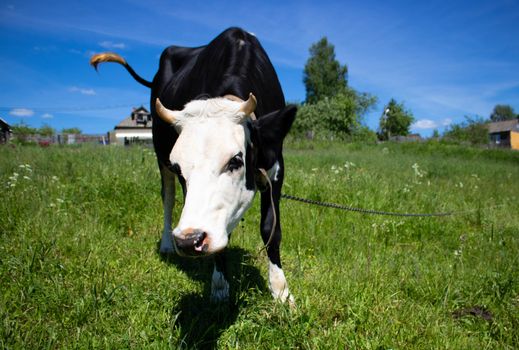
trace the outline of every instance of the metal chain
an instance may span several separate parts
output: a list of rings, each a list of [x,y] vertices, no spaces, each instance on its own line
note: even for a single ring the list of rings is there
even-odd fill
[[[406,217],[442,217],[451,216],[457,214],[454,212],[424,213],[402,213],[390,212],[374,210],[358,208],[339,204],[308,199],[285,194],[281,194],[281,197],[286,199],[320,206],[324,207],[333,208],[341,210],[350,211],[364,214],[377,215],[393,216]]]

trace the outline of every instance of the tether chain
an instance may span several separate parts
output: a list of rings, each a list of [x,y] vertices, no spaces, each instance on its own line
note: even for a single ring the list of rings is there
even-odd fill
[[[281,194],[281,198],[283,198],[308,204],[318,205],[319,206],[338,209],[342,210],[355,212],[364,214],[377,215],[393,216],[408,217],[442,217],[451,216],[457,214],[454,212],[424,213],[402,213],[390,212],[374,210],[358,208],[339,204],[308,199],[285,194]]]

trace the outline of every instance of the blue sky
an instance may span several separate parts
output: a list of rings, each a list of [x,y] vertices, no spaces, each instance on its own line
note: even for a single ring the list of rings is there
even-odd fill
[[[465,1],[290,1],[230,2],[143,0],[92,1],[62,0],[38,1],[1,0],[0,8],[0,117],[13,124],[24,122],[37,128],[47,123],[58,130],[68,127],[78,127],[86,133],[105,133],[129,114],[132,106],[149,105],[149,90],[134,82],[122,67],[114,64],[104,64],[97,73],[87,63],[93,52],[117,51],[144,77],[151,80],[157,68],[159,54],[168,45],[200,46],[205,44],[227,27],[240,26],[253,33],[261,40],[278,73],[288,101],[303,101],[305,97],[302,73],[310,45],[325,35],[335,46],[337,59],[348,66],[349,85],[362,92],[368,92],[378,97],[378,104],[364,119],[365,124],[375,130],[385,104],[392,98],[404,103],[417,119],[411,130],[429,136],[434,128],[443,131],[449,124],[462,122],[465,116],[481,116],[487,118],[496,104],[510,104],[519,114],[519,2],[515,0]]]

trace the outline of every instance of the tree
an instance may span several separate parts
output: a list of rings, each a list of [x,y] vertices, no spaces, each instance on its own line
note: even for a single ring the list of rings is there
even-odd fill
[[[305,66],[303,78],[306,89],[306,103],[299,107],[298,115],[292,128],[293,132],[301,136],[310,134],[314,137],[327,138],[336,137],[344,139],[354,136],[360,138],[364,135],[368,135],[367,128],[361,125],[362,117],[370,108],[376,104],[377,98],[367,93],[360,93],[347,86],[347,65],[342,65],[336,60],[334,46],[324,37],[310,47],[310,56]]]
[[[388,140],[392,136],[407,136],[409,133],[409,129],[414,120],[412,113],[404,107],[403,103],[398,103],[392,98],[384,109],[384,112],[380,119],[379,130],[379,137],[383,140]]]
[[[480,117],[476,117],[472,118],[465,115],[465,121],[459,124],[454,124],[450,126],[444,133],[444,139],[455,142],[460,143],[469,143],[474,145],[481,144],[488,144],[488,132],[487,123],[484,119]]]
[[[490,120],[494,122],[514,119],[519,117],[515,114],[515,113],[513,108],[509,105],[501,105],[499,104],[494,107],[493,111],[490,116]]]
[[[336,59],[334,45],[328,42],[327,38],[324,37],[312,45],[309,50],[310,54],[304,69],[303,80],[306,90],[306,103],[314,103],[327,97],[330,98],[343,91],[347,85],[347,66],[339,63]]]
[[[29,126],[23,122],[20,123],[12,126],[12,130],[14,137],[15,135],[16,140],[22,144],[28,143],[31,136],[35,135],[38,131],[36,129]]]
[[[55,133],[55,129],[48,125],[49,124],[44,124],[38,131],[39,134],[44,137],[52,137]]]
[[[62,129],[62,133],[65,134],[81,134],[82,131],[78,128],[77,127],[73,127],[71,128],[66,128]]]

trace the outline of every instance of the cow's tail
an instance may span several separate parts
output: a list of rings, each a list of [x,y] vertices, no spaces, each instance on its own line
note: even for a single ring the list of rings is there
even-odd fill
[[[145,86],[149,88],[152,88],[152,83],[144,79],[135,72],[132,67],[128,64],[124,58],[119,55],[115,53],[109,52],[96,54],[90,58],[90,63],[97,71],[99,63],[110,62],[114,62],[123,65],[126,69],[136,81]]]

